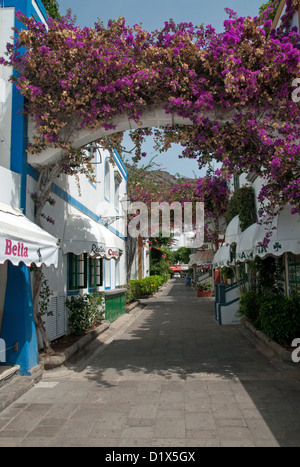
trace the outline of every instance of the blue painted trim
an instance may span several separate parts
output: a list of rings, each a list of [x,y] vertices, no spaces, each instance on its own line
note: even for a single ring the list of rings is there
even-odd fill
[[[117,236],[123,240],[126,240],[126,236],[125,238],[119,231],[110,226],[105,226],[101,221],[101,217],[97,215],[88,208],[74,198],[69,194],[66,192],[61,188],[55,184],[52,184],[52,192],[56,195],[61,198],[80,211],[90,217],[98,223],[102,224],[101,225],[117,235]]]
[[[62,199],[70,204],[74,207],[86,214],[90,217],[97,222],[100,222],[101,218],[98,216],[85,206],[57,185],[56,184],[52,184],[52,192]]]
[[[38,348],[36,330],[34,319],[33,300],[32,293],[30,272],[28,267],[24,263],[20,263],[17,267],[8,261],[7,280],[1,336],[5,340],[7,348],[6,360],[7,364],[14,365],[20,365],[20,375],[30,375],[29,370],[38,365]],[[14,352],[13,347],[15,342],[19,342],[18,350]]]
[[[234,299],[229,302],[223,303],[219,303],[219,305],[223,306],[221,307],[225,306],[225,307],[230,305],[238,301],[239,301],[239,297],[235,299]]]
[[[111,194],[110,177],[110,165],[108,159],[108,157],[106,157],[104,163],[104,198],[106,201],[110,203]],[[109,198],[106,197],[106,191],[107,183],[106,178],[107,173],[106,169],[108,166],[108,176],[109,184],[108,182],[109,187],[108,190],[109,194]]]
[[[215,317],[216,321],[218,321],[221,326],[222,324],[222,307],[226,307],[230,305],[239,301],[239,298],[237,298],[227,303],[215,303]]]
[[[73,291],[67,290],[67,296],[72,296],[79,295],[79,289],[76,291],[77,290]]]
[[[117,165],[123,176],[126,181],[127,179],[127,170],[123,162],[118,153],[114,148],[113,150],[113,157]]]
[[[123,240],[126,240],[127,238],[128,237],[124,237],[120,232],[109,225],[110,226],[106,226],[106,228]]]
[[[36,182],[39,180],[40,173],[29,164],[27,162],[27,174],[33,178]]]
[[[45,21],[47,20],[47,13],[43,3],[42,0],[35,0],[38,6],[41,11],[41,12],[44,17]],[[32,7],[35,12],[34,6],[33,8],[33,4],[32,6]]]
[[[29,167],[27,163],[27,154],[26,150],[28,146],[27,123],[27,118],[20,112],[24,107],[24,98],[13,83],[12,98],[12,109],[11,132],[11,145],[10,170],[21,175],[19,208],[22,209],[24,214],[26,214],[27,177],[29,171]],[[30,16],[36,15],[36,21],[41,21],[39,16],[31,1],[33,0],[5,0],[5,7],[14,7],[16,11],[21,10],[25,15]],[[47,21],[46,10],[41,0],[35,0],[45,21]],[[15,27],[19,29],[24,29],[24,25],[15,19]],[[13,69],[13,74],[16,74]]]
[[[235,282],[235,283],[228,285],[227,285],[225,290],[226,292],[229,291],[233,290],[237,288],[238,288],[238,283]]]
[[[95,184],[90,180],[88,180],[89,184],[93,187],[92,188],[96,190],[96,184]]]

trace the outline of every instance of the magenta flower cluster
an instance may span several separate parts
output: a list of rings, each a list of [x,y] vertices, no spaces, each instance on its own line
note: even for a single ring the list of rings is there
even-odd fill
[[[68,14],[59,21],[50,19],[48,31],[43,24],[18,13],[18,18],[26,28],[17,32],[16,42],[7,46],[8,60],[1,59],[1,63],[15,68],[14,81],[27,100],[26,112],[34,118],[38,128],[35,144],[29,148],[37,153],[48,146],[55,146],[71,152],[73,132],[81,128],[90,129],[100,126],[108,130],[114,129],[113,119],[120,114],[125,114],[138,123],[145,110],[163,105],[166,112],[179,115],[192,121],[192,127],[179,127],[162,130],[166,147],[171,142],[180,142],[183,147],[183,157],[199,159],[200,168],[213,159],[223,163],[222,174],[250,172],[265,178],[266,184],[260,195],[267,211],[290,202],[295,212],[300,212],[299,187],[300,122],[299,105],[292,100],[292,81],[300,75],[300,36],[296,28],[291,28],[291,20],[299,4],[294,0],[287,0],[286,12],[280,27],[267,33],[271,26],[269,19],[262,23],[260,18],[239,17],[230,9],[222,33],[217,33],[212,26],[197,27],[190,23],[175,24],[172,20],[166,22],[162,28],[150,34],[137,25],[130,29],[123,18],[109,22],[107,28],[99,22],[92,28],[78,28]]]

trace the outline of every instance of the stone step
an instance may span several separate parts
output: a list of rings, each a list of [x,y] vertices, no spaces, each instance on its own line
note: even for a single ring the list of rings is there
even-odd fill
[[[18,374],[20,367],[17,365],[13,366],[3,365],[5,366],[0,366],[0,388],[4,383],[4,382],[14,375],[14,374]]]

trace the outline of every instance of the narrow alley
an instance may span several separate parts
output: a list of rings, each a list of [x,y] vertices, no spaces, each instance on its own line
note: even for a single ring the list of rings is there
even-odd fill
[[[143,302],[147,304],[120,318],[111,326],[110,333],[115,332],[90,355],[58,369],[45,372],[41,382],[0,413],[0,446],[74,446],[135,447],[260,446],[300,446],[300,367],[290,365],[264,355],[247,339],[241,326],[220,326],[214,319],[214,301],[210,298],[198,298],[193,290],[185,287],[184,279],[173,279],[154,297]]]

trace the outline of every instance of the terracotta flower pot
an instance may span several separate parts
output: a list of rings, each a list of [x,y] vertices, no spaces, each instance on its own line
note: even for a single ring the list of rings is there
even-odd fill
[[[197,296],[200,297],[210,297],[212,296],[212,292],[211,290],[207,291],[199,291],[198,289],[197,294]]]

